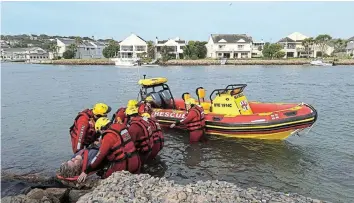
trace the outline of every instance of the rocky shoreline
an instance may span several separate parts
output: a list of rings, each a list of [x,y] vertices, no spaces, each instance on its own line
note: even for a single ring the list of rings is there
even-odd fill
[[[7,203],[17,202],[54,203],[68,202],[89,203],[102,203],[125,202],[144,203],[148,202],[155,203],[168,203],[191,202],[195,203],[216,202],[225,203],[229,202],[268,203],[292,202],[305,203],[317,203],[326,202],[296,194],[277,192],[265,189],[255,188],[256,187],[244,189],[234,184],[222,181],[215,180],[211,181],[200,181],[186,185],[182,185],[176,184],[172,181],[166,180],[166,178],[156,178],[146,174],[133,175],[126,171],[113,173],[109,178],[102,180],[98,180],[95,185],[94,189],[82,190],[63,188],[49,188],[44,190],[37,188],[33,189],[25,194],[9,197],[2,198],[0,202]]]
[[[257,59],[249,59],[231,60],[231,59],[227,61],[225,65],[306,65],[310,63],[311,59],[279,59],[275,60]],[[58,60],[52,60],[40,61],[35,64],[42,64],[65,65],[114,65],[114,62],[108,59],[62,59]],[[206,66],[213,65],[220,65],[220,60],[210,59],[188,60],[181,59],[179,60],[171,60],[164,62],[157,63],[162,66],[198,66],[202,65]],[[354,59],[340,59],[334,63],[337,65],[354,65]],[[332,61],[328,59],[324,61],[326,62]]]
[[[306,197],[296,194],[289,194],[281,192],[276,192],[269,190],[254,188],[243,189],[231,183],[216,180],[210,181],[199,181],[194,184],[182,185],[176,184],[172,181],[169,181],[164,178],[156,178],[147,174],[133,175],[128,172],[124,171],[114,173],[108,178],[102,181],[93,191],[86,194],[79,199],[78,203],[95,202],[105,202],[109,203],[118,202],[125,202],[144,203],[148,202],[165,203],[193,202],[197,203],[214,202],[226,203],[229,202],[251,202],[258,203],[293,202],[315,203],[326,202]]]

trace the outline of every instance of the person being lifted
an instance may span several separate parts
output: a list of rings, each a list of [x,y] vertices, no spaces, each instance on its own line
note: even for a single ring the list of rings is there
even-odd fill
[[[193,98],[189,98],[185,100],[185,102],[187,113],[186,117],[183,119],[171,124],[170,128],[175,128],[173,127],[183,124],[181,125],[186,125],[187,128],[190,134],[190,142],[196,142],[201,141],[205,133],[205,120],[204,109],[196,104],[194,99]]]
[[[86,178],[89,173],[95,170],[104,164],[108,161],[109,166],[102,178],[106,178],[110,176],[113,172],[125,170],[130,172],[134,174],[136,173],[140,173],[141,164],[139,155],[136,149],[133,141],[131,136],[128,131],[127,126],[120,122],[112,123],[107,117],[103,117],[98,119],[95,125],[95,129],[101,136],[101,145],[97,154],[95,157],[87,167],[85,171],[81,173],[78,179],[78,182],[83,182]]]
[[[94,105],[92,109],[86,109],[80,112],[79,113],[75,119],[73,125],[69,128],[69,132],[71,137],[72,149],[74,154],[80,150],[85,148],[96,141],[98,137],[96,135],[94,127],[95,125],[96,120],[100,118],[101,117],[106,117],[109,112],[111,111],[111,107],[110,107],[106,104],[102,103],[98,103]]]

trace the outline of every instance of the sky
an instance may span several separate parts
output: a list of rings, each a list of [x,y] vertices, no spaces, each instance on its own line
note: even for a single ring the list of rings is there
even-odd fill
[[[348,38],[354,36],[354,2],[1,2],[1,34],[39,34],[73,36],[95,36],[95,38],[113,38],[120,41],[134,32],[145,40],[166,39],[178,37],[188,40],[200,40],[207,41],[211,34],[246,34],[251,36],[255,42],[261,40],[274,42],[294,32],[299,32],[307,36],[315,36],[319,34],[329,34],[335,38]]]

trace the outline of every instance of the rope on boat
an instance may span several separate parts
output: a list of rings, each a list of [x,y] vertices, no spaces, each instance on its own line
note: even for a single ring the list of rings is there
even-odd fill
[[[305,130],[306,129],[299,129],[298,131],[294,132],[296,135],[300,137],[301,136],[306,136],[311,130],[316,123],[315,121],[309,128],[307,132],[302,135],[298,134],[301,132]],[[299,105],[298,103],[298,106],[303,106],[304,105],[309,106],[309,105],[303,102],[302,101]]]

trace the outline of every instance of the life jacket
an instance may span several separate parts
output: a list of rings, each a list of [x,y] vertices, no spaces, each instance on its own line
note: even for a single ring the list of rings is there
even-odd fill
[[[204,109],[203,109],[197,105],[195,105],[189,110],[190,112],[192,111],[196,112],[198,116],[193,119],[190,123],[186,124],[188,130],[191,131],[200,130],[205,128],[205,122]]]
[[[75,153],[79,150],[92,143],[96,140],[96,134],[94,126],[95,126],[95,122],[94,120],[92,111],[88,109],[86,109],[81,112],[79,112],[74,121],[74,124],[69,128],[69,132],[71,137],[72,147],[73,152]],[[81,138],[81,135],[79,138],[80,133],[80,129],[78,129],[77,124],[78,119],[82,116],[83,116],[89,121],[89,125],[85,133],[84,131]],[[79,143],[83,143],[80,147]]]
[[[121,120],[123,124],[127,124],[127,120],[128,120],[126,115],[125,112],[126,108],[122,108],[124,107],[120,108],[119,108],[113,116],[112,121],[113,119],[113,123],[116,123],[119,119]]]
[[[147,153],[151,151],[152,149],[153,144],[152,131],[151,124],[146,120],[139,116],[136,116],[131,118],[130,125],[135,124],[137,124],[144,131],[144,135],[139,137],[135,142],[135,145],[137,149],[140,153]]]
[[[164,141],[164,139],[161,128],[159,124],[156,119],[152,118],[149,118],[148,120],[152,127],[152,131],[153,143],[156,144],[160,144],[160,149],[162,149]]]
[[[127,128],[125,125],[117,124],[112,124],[107,130],[106,129],[102,135],[103,138],[107,133],[111,133],[117,136],[118,140],[111,148],[107,156],[107,160],[111,162],[120,162],[130,158],[136,154],[137,156],[137,152],[133,141],[132,140]]]

